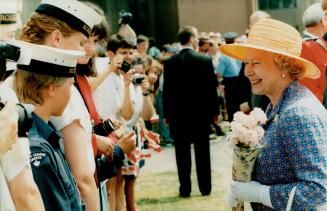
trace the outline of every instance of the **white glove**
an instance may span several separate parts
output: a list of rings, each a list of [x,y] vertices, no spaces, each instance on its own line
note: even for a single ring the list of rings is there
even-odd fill
[[[230,207],[236,207],[238,203],[239,202],[244,201],[261,203],[272,208],[273,208],[270,197],[270,193],[269,192],[270,186],[263,185],[257,182],[253,181],[246,183],[233,181],[230,186],[230,193],[228,199],[228,203]]]

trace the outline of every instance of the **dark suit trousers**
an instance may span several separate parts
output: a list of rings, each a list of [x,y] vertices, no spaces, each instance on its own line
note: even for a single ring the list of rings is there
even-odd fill
[[[210,194],[211,190],[211,174],[210,155],[209,136],[204,136],[201,138],[181,138],[175,137],[175,149],[177,166],[180,185],[180,194],[191,194],[191,180],[190,176],[191,172],[191,143],[193,143],[194,147],[196,167],[197,176],[200,192],[204,195]]]

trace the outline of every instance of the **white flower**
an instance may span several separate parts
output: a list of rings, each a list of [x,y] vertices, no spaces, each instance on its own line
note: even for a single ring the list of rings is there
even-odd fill
[[[244,126],[240,125],[242,124],[236,121],[232,121],[231,124],[231,128],[233,132],[239,131],[242,129],[240,128]]]
[[[256,146],[259,142],[259,138],[257,133],[253,130],[249,130],[251,129],[247,130],[245,134],[244,135],[244,140],[240,140],[240,142],[241,142],[248,146],[251,145]]]
[[[254,108],[253,111],[250,112],[250,115],[254,117],[260,124],[262,124],[266,123],[267,119],[267,118],[265,114],[262,110],[263,109],[258,108]]]
[[[254,132],[255,130],[260,140],[264,135],[264,131],[265,133],[264,129],[260,126],[257,126],[253,128]]]
[[[234,113],[233,117],[233,121],[237,122],[242,123],[244,118],[246,118],[247,115],[240,111],[239,111],[235,113]]]
[[[256,118],[250,115],[246,115],[246,116],[243,120],[243,125],[248,128],[250,129],[253,128],[258,125],[258,123],[256,119],[254,119]]]

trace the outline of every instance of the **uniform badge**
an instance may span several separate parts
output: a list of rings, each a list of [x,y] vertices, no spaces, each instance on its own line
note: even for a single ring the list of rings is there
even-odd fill
[[[46,153],[41,152],[37,152],[35,153],[31,153],[30,158],[30,163],[35,167],[39,167],[42,161],[45,157],[47,157]]]

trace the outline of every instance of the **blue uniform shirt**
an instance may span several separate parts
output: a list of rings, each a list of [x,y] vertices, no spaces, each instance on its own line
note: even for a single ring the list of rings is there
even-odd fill
[[[30,142],[30,151],[31,149],[30,161],[34,179],[40,191],[45,207],[46,211],[81,211],[81,204],[79,194],[74,180],[69,167],[60,148],[60,141],[62,141],[61,134],[57,131],[51,123],[47,124],[33,112],[32,115],[33,123],[32,127],[28,133],[28,137]]]
[[[221,54],[221,55],[218,66],[215,68],[215,72],[219,74],[223,77],[237,77],[239,74],[242,66],[242,62],[233,58],[227,56],[223,54]]]

